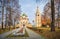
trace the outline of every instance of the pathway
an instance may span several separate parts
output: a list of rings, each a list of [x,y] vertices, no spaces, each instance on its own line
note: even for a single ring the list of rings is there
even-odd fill
[[[31,30],[27,28],[26,29],[29,35],[28,39],[44,39],[42,36]]]
[[[8,32],[0,35],[0,39],[2,39],[2,36],[4,39],[44,39],[42,36],[29,29],[27,28],[26,27],[27,34],[28,32],[29,37],[14,37],[8,38],[4,38],[5,37],[10,34],[14,32],[19,30],[20,29],[16,29]]]

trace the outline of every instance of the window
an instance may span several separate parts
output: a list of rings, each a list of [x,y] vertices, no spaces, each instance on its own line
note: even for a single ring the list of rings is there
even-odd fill
[[[39,14],[38,15],[39,17]]]

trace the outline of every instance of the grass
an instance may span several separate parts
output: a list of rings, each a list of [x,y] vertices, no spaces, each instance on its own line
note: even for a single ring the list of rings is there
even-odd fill
[[[50,29],[51,28],[45,28],[41,27],[43,28],[30,28],[30,29],[39,34],[47,39],[60,39],[60,29],[57,29],[57,27],[55,32],[51,32]]]
[[[7,29],[2,29],[4,30],[0,29],[0,34],[10,31]]]
[[[60,39],[60,30],[54,31],[56,32],[52,32],[49,30],[40,29],[42,30],[39,32],[37,32],[48,39]]]
[[[12,35],[12,32],[9,36],[8,34],[7,38],[10,37],[29,37],[29,36],[26,30],[25,31],[25,35],[20,36],[22,35],[20,35],[16,36]]]
[[[4,28],[2,29],[0,29],[0,34],[13,30],[14,29],[10,29],[9,31],[9,28],[5,28],[7,29]]]
[[[2,29],[1,27],[0,30],[0,34],[7,32],[12,30],[15,29],[14,27],[10,26],[10,30],[9,29],[8,25],[7,27]]]

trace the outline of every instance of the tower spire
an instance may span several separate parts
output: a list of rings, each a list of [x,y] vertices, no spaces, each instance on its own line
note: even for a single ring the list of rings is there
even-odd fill
[[[39,7],[37,5],[36,13],[40,13]]]

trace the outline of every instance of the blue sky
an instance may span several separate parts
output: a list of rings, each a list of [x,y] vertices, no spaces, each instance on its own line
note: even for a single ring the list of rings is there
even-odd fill
[[[34,19],[35,19],[36,7],[37,7],[36,0],[19,0],[19,4],[21,5],[21,9],[22,13],[26,13],[29,19],[29,20],[31,24]],[[49,0],[41,0],[43,1],[39,1],[38,4],[41,14],[43,14],[43,11],[44,7],[48,1]]]

